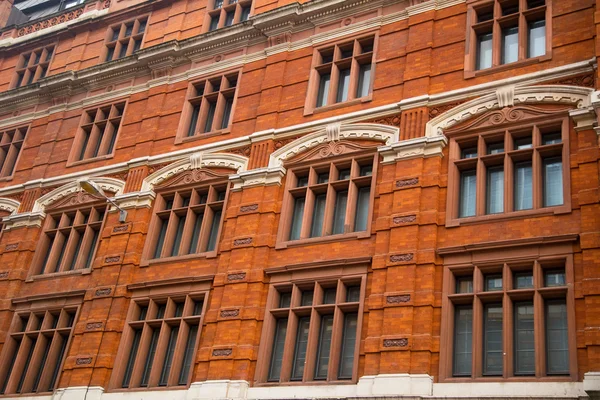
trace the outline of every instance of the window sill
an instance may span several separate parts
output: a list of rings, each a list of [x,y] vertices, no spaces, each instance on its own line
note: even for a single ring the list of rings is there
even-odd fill
[[[329,381],[323,380],[301,381],[275,382],[255,382],[255,387],[269,387],[292,386],[307,386],[340,385],[349,385],[356,384],[357,380],[353,378],[354,379],[342,380],[337,380]]]
[[[92,268],[85,268],[83,269],[77,269],[69,271],[57,272],[45,274],[40,274],[31,276],[26,279],[26,282],[30,282],[49,279],[58,278],[65,276],[76,275],[84,275],[92,273]]]
[[[532,58],[528,58],[507,64],[498,65],[486,69],[478,70],[464,70],[464,78],[469,79],[477,77],[491,74],[508,70],[519,67],[522,67],[549,60],[552,58],[552,53],[550,52],[544,55]]]
[[[141,264],[140,262],[140,267],[147,267],[152,265],[168,263],[190,260],[197,259],[206,258],[208,259],[217,257],[217,251],[215,250],[208,252],[194,254],[190,254],[182,256],[165,257],[157,259],[142,259]]]
[[[71,167],[85,164],[90,163],[97,161],[110,159],[114,157],[114,152],[113,151],[112,153],[105,155],[87,159],[74,161],[68,161],[66,165],[66,167]]]
[[[197,134],[193,136],[189,136],[183,137],[178,136],[175,141],[175,144],[181,144],[195,141],[221,135],[229,134],[230,132],[230,127],[223,129],[206,133]]]
[[[457,227],[463,225],[469,225],[507,220],[519,219],[551,215],[556,215],[569,213],[572,211],[570,205],[563,205],[561,206],[543,208],[531,210],[516,211],[512,212],[486,215],[473,217],[457,218],[448,219],[446,223],[446,228]]]
[[[8,176],[2,177],[0,177],[0,182],[4,182],[12,180],[14,176],[14,173]]]
[[[186,390],[191,386],[188,384],[184,385],[172,386],[163,386],[147,387],[125,388],[114,388],[107,391],[109,393],[124,393],[137,392],[160,391]]]
[[[372,101],[372,92],[368,95],[360,98],[332,104],[316,108],[307,108],[304,113],[304,116],[307,116],[320,113],[329,111],[344,107],[352,106],[353,105]]]
[[[444,379],[440,379],[440,383],[475,383],[498,382],[538,382],[542,381],[547,382],[573,382],[578,380],[568,375],[561,375],[559,376],[545,376],[541,377],[531,376],[517,376],[505,378],[499,376],[495,377],[490,376],[488,377],[481,377],[475,378],[467,377],[463,378],[459,377],[452,377]]]
[[[280,242],[276,244],[275,249],[284,249],[290,247],[295,247],[307,245],[312,244],[316,244],[342,241],[367,238],[371,236],[370,231],[363,231],[359,232],[355,232],[325,236],[310,238],[287,241]]]

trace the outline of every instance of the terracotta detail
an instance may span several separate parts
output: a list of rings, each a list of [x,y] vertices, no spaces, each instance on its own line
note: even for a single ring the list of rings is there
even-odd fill
[[[19,245],[19,243],[10,243],[12,244],[7,244],[5,247],[5,251],[13,251],[18,249]]]
[[[252,243],[253,239],[251,238],[244,238],[242,239],[236,239],[233,241],[233,245],[236,246],[247,245]]]
[[[80,365],[88,365],[92,363],[92,357],[87,357],[83,358],[77,358],[75,364],[79,366]]]
[[[394,263],[397,262],[408,262],[413,260],[414,256],[414,254],[412,253],[408,253],[404,254],[400,254],[392,255],[390,257],[390,261]]]
[[[88,330],[92,330],[101,329],[103,326],[103,322],[89,322],[91,323],[87,323],[85,329]]]
[[[401,117],[400,113],[395,115],[389,116],[374,119],[366,121],[366,122],[371,123],[381,124],[399,127],[401,122]]]
[[[464,103],[464,101],[459,101],[461,102],[455,102],[429,108],[429,119],[431,119],[435,118],[449,110],[460,105]]]
[[[78,206],[87,203],[97,202],[104,200],[100,197],[97,197],[82,191],[80,191],[71,194],[59,199],[51,204],[51,208],[58,208],[72,206]]]
[[[402,188],[404,187],[417,185],[419,182],[419,178],[409,178],[411,179],[397,180],[396,183],[396,188]]]
[[[290,42],[292,38],[291,32],[287,31],[277,35],[268,37],[268,45],[269,47],[277,45],[280,45],[287,42]]]
[[[62,14],[51,18],[36,22],[30,25],[21,28],[16,32],[19,37],[27,35],[41,30],[52,26],[72,20],[77,18],[83,14],[84,6],[83,6],[74,10],[70,10]]]
[[[595,73],[590,73],[588,74],[582,75],[574,77],[570,77],[551,82],[544,84],[555,84],[564,85],[579,86],[591,88],[595,88]]]
[[[238,309],[234,309],[232,310],[221,310],[220,313],[220,317],[224,318],[228,318],[235,317],[239,316],[240,312],[240,310]]]
[[[284,139],[274,141],[274,146],[276,150],[277,150],[294,141],[300,137],[301,136],[295,136],[297,137],[292,137]]]
[[[121,257],[122,256],[110,256],[105,258],[104,262],[108,264],[109,263],[115,263],[120,261]]]
[[[252,212],[258,210],[259,206],[258,204],[250,204],[252,205],[248,205],[242,206],[240,208],[240,212],[244,213],[247,212]]]
[[[241,272],[239,273],[234,273],[228,274],[227,279],[227,280],[231,282],[232,281],[244,280],[246,276],[246,274],[245,272]]]
[[[120,233],[125,232],[129,229],[130,225],[128,224],[126,225],[120,225],[113,227],[112,233]]]
[[[233,351],[229,348],[230,349],[214,349],[212,353],[213,356],[216,357],[222,357],[231,356]]]
[[[148,175],[149,175],[173,163],[171,162],[164,162],[166,163],[155,164],[148,166]]]
[[[408,344],[408,339],[406,338],[400,338],[396,339],[384,339],[383,342],[383,346],[384,348],[397,347],[406,347]]]
[[[173,186],[184,185],[194,183],[198,183],[207,180],[215,178],[220,178],[224,176],[214,172],[208,169],[191,169],[183,172],[171,178],[166,180],[155,186],[158,189]]]
[[[392,218],[393,224],[397,225],[415,222],[417,218],[416,215],[410,215],[406,216],[399,216]]]
[[[95,291],[95,295],[96,297],[103,296],[107,296],[111,294],[112,292],[112,288],[101,288],[103,289],[98,289]]]
[[[387,296],[386,299],[386,303],[389,304],[393,304],[406,303],[410,301],[411,297],[411,296],[407,294],[408,295],[397,295]]]
[[[8,277],[9,275],[9,271],[2,271],[4,272],[0,272],[0,279],[3,279]]]
[[[246,146],[244,147],[228,150],[226,151],[229,153],[240,155],[245,157],[249,157],[251,152],[251,148],[250,146]]]

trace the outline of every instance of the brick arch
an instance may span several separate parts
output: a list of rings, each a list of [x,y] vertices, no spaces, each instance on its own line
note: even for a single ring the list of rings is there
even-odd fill
[[[487,112],[517,105],[536,104],[559,104],[568,105],[578,109],[590,108],[593,89],[584,87],[563,85],[538,85],[521,87],[509,86],[501,87],[494,91],[480,97],[459,105],[443,113],[429,121],[426,126],[426,137],[433,137],[443,136],[445,130],[455,125]]]

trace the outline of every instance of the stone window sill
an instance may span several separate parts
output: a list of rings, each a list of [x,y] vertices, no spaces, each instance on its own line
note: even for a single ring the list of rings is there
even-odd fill
[[[312,244],[316,244],[343,241],[357,239],[367,238],[371,236],[370,232],[366,231],[360,232],[352,232],[348,233],[317,237],[280,242],[276,244],[276,249],[285,249],[285,248],[302,246]]]
[[[481,76],[492,74],[503,71],[522,67],[552,59],[552,53],[550,52],[545,55],[521,60],[506,64],[499,65],[484,69],[480,70],[464,70],[464,78],[469,79]]]
[[[190,260],[204,258],[208,259],[217,257],[217,251],[215,250],[213,251],[195,254],[191,254],[180,256],[165,257],[156,259],[143,259],[140,264],[140,267],[147,267],[153,265],[168,263],[172,263],[177,262]]]
[[[457,227],[463,225],[469,225],[481,223],[518,219],[551,215],[557,215],[569,213],[572,211],[570,205],[564,205],[560,206],[550,207],[544,208],[509,212],[505,213],[492,214],[479,216],[450,219],[446,222],[446,227]]]

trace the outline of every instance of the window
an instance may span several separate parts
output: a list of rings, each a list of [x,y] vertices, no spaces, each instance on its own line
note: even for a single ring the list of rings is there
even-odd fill
[[[368,235],[370,230],[371,200],[375,182],[373,174],[377,159],[371,154],[342,160],[307,166],[288,169],[288,181],[285,202],[287,208],[281,212],[288,217],[282,219],[281,235],[280,240],[285,242],[309,240],[333,235],[356,234]]]
[[[113,26],[108,29],[105,41],[105,48],[103,60],[108,61],[116,60],[133,54],[141,48],[144,36],[147,26],[147,17],[142,17],[119,24]]]
[[[257,373],[259,383],[273,383],[356,380],[361,320],[366,276],[358,271],[367,271],[356,266],[345,264],[353,271],[343,276],[320,277],[327,271],[301,271],[301,275],[314,278],[290,282],[287,274],[273,277],[268,299],[268,307],[260,350],[261,355]]]
[[[549,117],[542,121],[527,125],[509,126],[504,129],[478,130],[473,134],[468,130],[456,130],[462,137],[451,138],[451,169],[449,177],[451,189],[449,193],[449,207],[451,211],[448,216],[450,225],[463,223],[477,219],[514,214],[538,213],[553,207],[555,212],[560,212],[569,207],[568,161],[568,120]]]
[[[106,211],[105,204],[96,206],[61,212],[51,213],[47,216],[44,224],[42,236],[39,242],[34,263],[34,275],[78,270],[91,268],[101,231]]]
[[[471,7],[469,28],[471,43],[467,45],[467,50],[472,56],[466,70],[483,70],[528,59],[546,56],[550,51],[551,41],[546,32],[551,32],[549,24],[551,20],[550,0],[492,0],[480,2]]]
[[[2,357],[0,361],[0,394],[4,395],[34,393],[43,393],[52,392],[57,386],[58,380],[67,351],[77,314],[77,306],[73,305],[62,308],[38,308],[16,312],[2,352]],[[61,299],[62,303],[70,300]]]
[[[444,297],[447,301],[447,312],[443,310],[442,332],[442,343],[447,343],[448,350],[441,355],[441,381],[454,378],[485,379],[493,378],[506,379],[527,377],[562,376],[576,377],[575,347],[574,302],[572,283],[573,256],[567,245],[559,244],[555,250],[547,245],[527,249],[517,261],[505,261],[496,259],[512,252],[513,248],[493,249],[493,256],[487,257],[485,253],[476,256],[482,263],[468,266],[464,264],[464,252],[456,251],[458,261],[454,265],[451,256],[445,256]],[[474,283],[472,290],[464,290],[466,281]],[[539,254],[548,254],[543,258],[537,258]]]
[[[191,256],[216,252],[223,216],[224,206],[228,189],[227,182],[220,182],[200,187],[188,188],[158,194],[155,203],[155,210],[147,241],[147,247],[144,254],[146,260],[161,259],[168,259],[172,257]]]
[[[109,157],[113,155],[126,104],[124,101],[83,111],[80,127],[74,142],[70,157],[71,162],[75,162],[93,159],[100,157]]]
[[[134,297],[131,303],[126,324],[122,337],[111,381],[111,387],[117,389],[186,386],[191,382],[202,323],[203,316],[206,310],[207,294],[210,283],[189,281],[183,284],[169,285],[148,281],[147,286],[154,288],[149,292],[142,287],[134,288]]]
[[[207,133],[216,133],[227,132],[231,124],[236,97],[240,72],[235,72],[228,74],[214,77],[190,84],[188,91],[188,98],[182,116],[182,123],[179,130],[178,137],[178,142],[201,137],[205,137]]]
[[[26,126],[6,130],[0,133],[0,178],[7,177],[11,177],[13,174],[26,136],[29,128],[30,127]]]
[[[358,99],[369,99],[372,91],[372,87],[374,68],[374,60],[376,37],[370,36],[365,38],[361,38],[316,50],[313,57],[313,67],[307,100],[306,107],[309,112],[317,108]]]
[[[56,46],[50,45],[25,53],[21,54],[17,62],[15,77],[11,86],[12,88],[16,88],[28,85],[34,83],[43,78],[46,77],[51,60]]]
[[[208,27],[207,31],[212,31],[248,20],[252,5],[252,0],[211,0],[208,4],[212,3],[212,10],[207,13],[207,21],[204,25]]]

